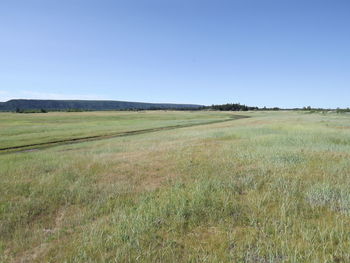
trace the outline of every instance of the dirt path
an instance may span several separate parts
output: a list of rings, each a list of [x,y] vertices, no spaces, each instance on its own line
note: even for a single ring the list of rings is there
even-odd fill
[[[27,152],[34,151],[45,148],[53,147],[55,146],[69,144],[106,139],[118,137],[128,136],[142,134],[159,131],[190,127],[197,126],[212,124],[225,122],[232,121],[245,118],[249,118],[249,116],[233,115],[230,119],[217,120],[213,121],[194,124],[188,124],[168,126],[162,127],[145,129],[129,131],[102,135],[88,136],[84,137],[70,138],[66,139],[47,142],[31,144],[10,147],[0,148],[0,154],[12,153],[19,152]]]

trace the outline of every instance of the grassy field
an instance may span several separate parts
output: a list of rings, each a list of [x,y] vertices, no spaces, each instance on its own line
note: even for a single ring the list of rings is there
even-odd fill
[[[41,143],[78,138],[89,136],[101,136],[137,130],[164,127],[178,125],[193,125],[220,120],[229,119],[233,114],[220,114],[213,112],[183,112],[180,114],[177,112],[169,111],[153,112],[149,111],[127,112],[120,112],[86,112],[70,113],[54,112],[38,114],[39,113],[30,114],[0,113],[0,148],[15,147],[24,145]]]
[[[262,262],[350,262],[350,114],[308,114],[297,112],[248,112],[236,114],[252,117],[224,122],[53,147],[33,152],[0,154],[0,262]],[[148,112],[144,113],[88,112],[89,113],[0,114],[0,145],[12,146],[23,143],[104,133],[167,126],[180,123],[196,123],[229,118],[233,113],[207,112]]]

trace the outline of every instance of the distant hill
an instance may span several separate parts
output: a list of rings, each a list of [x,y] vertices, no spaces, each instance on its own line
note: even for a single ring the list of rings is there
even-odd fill
[[[94,111],[113,110],[140,110],[163,109],[198,109],[204,106],[203,105],[185,104],[154,103],[150,103],[132,102],[123,101],[81,100],[45,100],[23,99],[16,99],[5,102],[0,102],[0,111],[14,111],[18,110],[22,111],[29,110],[39,110],[43,109],[47,111],[54,111],[77,110],[90,110]]]

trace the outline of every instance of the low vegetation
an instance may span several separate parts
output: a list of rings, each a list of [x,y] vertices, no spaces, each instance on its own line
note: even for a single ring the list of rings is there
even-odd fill
[[[350,161],[350,120],[348,114],[322,113],[306,114],[299,112],[265,112],[247,111],[239,114],[251,117],[232,121],[68,145],[63,145],[38,151],[4,154],[0,154],[0,261],[7,262],[349,262],[350,228]],[[1,142],[11,143],[9,129],[20,134],[30,126],[34,135],[35,125],[54,123],[58,128],[63,125],[57,133],[67,130],[72,134],[85,133],[79,121],[83,117],[95,127],[128,128],[133,129],[143,125],[167,125],[173,122],[200,122],[206,119],[230,118],[231,112],[149,112],[143,113],[85,112],[81,113],[13,114],[0,114],[8,133],[3,133]],[[32,137],[34,141],[44,140],[45,136]],[[95,129],[86,124],[88,133]]]
[[[43,143],[61,140],[67,140],[91,136],[101,136],[131,131],[179,125],[191,125],[227,119],[231,119],[232,115],[212,112],[187,112],[179,113],[171,111],[153,112],[148,111],[134,112],[125,111],[121,112],[72,112],[68,113],[62,112],[52,112],[44,114],[26,114],[0,113],[0,136],[1,138],[0,149],[25,145]]]

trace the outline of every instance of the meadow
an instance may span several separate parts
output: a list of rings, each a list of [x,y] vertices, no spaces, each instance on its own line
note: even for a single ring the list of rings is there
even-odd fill
[[[262,262],[350,262],[350,114],[290,112],[180,112],[146,111],[142,112],[99,112],[24,114],[0,113],[0,148],[87,136],[179,125],[189,126],[168,130],[159,130],[140,134],[62,145],[30,151],[0,152],[0,262]],[[250,118],[235,118],[236,114]]]
[[[105,136],[146,129],[150,129],[173,126],[189,126],[198,124],[215,122],[221,120],[229,119],[231,115],[225,114],[197,112],[182,112],[182,115],[175,112],[168,111],[156,112],[147,111],[103,112],[72,112],[68,113],[62,112],[52,112],[43,114],[33,113],[24,114],[8,113],[0,113],[0,134],[1,140],[0,149],[33,144],[40,144],[55,141],[97,136]]]

